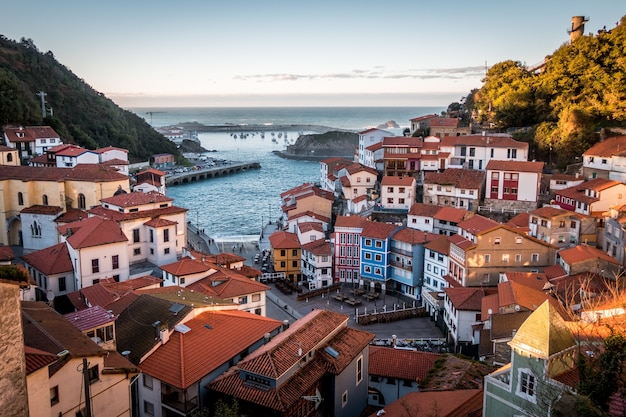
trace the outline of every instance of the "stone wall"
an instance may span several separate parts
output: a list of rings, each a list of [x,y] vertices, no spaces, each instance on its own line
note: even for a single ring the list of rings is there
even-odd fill
[[[496,199],[485,198],[484,203],[485,207],[492,209],[495,211],[501,210],[510,211],[525,212],[535,210],[537,207],[537,202],[533,201],[502,200]]]

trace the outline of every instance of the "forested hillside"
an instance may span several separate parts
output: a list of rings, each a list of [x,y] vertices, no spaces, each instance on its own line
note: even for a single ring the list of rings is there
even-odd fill
[[[502,131],[513,128],[530,127],[524,135],[536,152],[535,158],[548,161],[548,153],[560,166],[574,161],[591,145],[599,139],[601,130],[626,126],[626,16],[615,28],[584,36],[562,46],[546,59],[545,67],[533,70],[518,62],[510,60],[496,64],[489,69],[480,89],[472,91],[466,102],[466,108],[480,122],[489,124]]]
[[[13,124],[18,125],[50,125],[58,132],[65,143],[74,143],[90,149],[112,146],[128,149],[131,162],[148,160],[151,155],[158,153],[170,153],[182,158],[176,146],[170,141],[155,131],[141,118],[132,113],[121,108],[101,93],[95,90],[55,59],[52,52],[40,53],[31,39],[23,39],[17,42],[0,35],[0,126]],[[47,107],[53,110],[43,117],[39,97],[35,95],[41,91],[45,92]]]

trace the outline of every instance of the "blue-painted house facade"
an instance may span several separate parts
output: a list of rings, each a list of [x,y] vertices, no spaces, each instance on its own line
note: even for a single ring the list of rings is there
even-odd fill
[[[424,244],[440,236],[438,235],[406,227],[402,227],[395,232],[391,238],[390,243],[391,246],[389,259],[390,269],[390,280],[388,283],[388,289],[407,296],[416,300],[420,300],[421,288],[423,286],[424,274],[424,255],[425,251]]]
[[[390,256],[391,250],[391,239],[395,232],[399,230],[399,226],[393,224],[374,222],[369,221],[364,224],[361,236],[360,253],[360,285],[369,289],[369,290],[386,291],[391,274]]]

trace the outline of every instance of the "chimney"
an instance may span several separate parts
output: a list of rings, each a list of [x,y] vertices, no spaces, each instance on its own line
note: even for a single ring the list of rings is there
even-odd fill
[[[395,348],[397,344],[397,337],[396,335],[392,335],[392,347]]]
[[[282,329],[282,331],[284,331],[288,329],[289,327],[289,322],[286,318],[283,322]]]

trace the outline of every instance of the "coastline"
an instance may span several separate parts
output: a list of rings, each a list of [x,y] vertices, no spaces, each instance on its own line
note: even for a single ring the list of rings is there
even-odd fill
[[[320,161],[329,158],[333,157],[337,157],[351,159],[353,158],[354,154],[346,155],[339,154],[321,155],[320,154],[314,155],[296,155],[288,153],[284,151],[274,150],[272,153],[282,158],[286,159],[308,161]]]
[[[197,122],[183,122],[175,125],[183,127],[187,130],[191,130],[199,132],[215,133],[224,132],[252,132],[261,131],[265,132],[278,131],[303,131],[318,133],[326,133],[331,131],[354,132],[353,130],[330,127],[321,125],[305,124],[229,124],[231,123],[223,124],[207,125]]]

